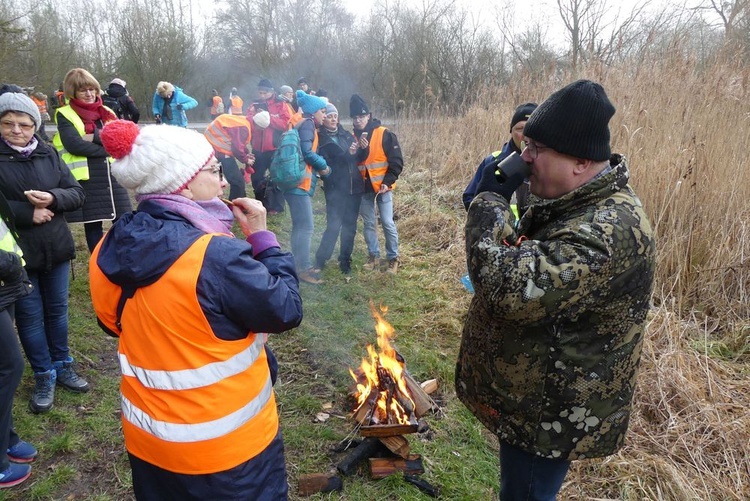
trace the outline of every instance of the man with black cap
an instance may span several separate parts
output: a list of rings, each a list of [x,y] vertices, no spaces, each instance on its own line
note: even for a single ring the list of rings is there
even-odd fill
[[[380,120],[373,118],[365,101],[355,93],[350,100],[350,114],[353,124],[353,131],[358,143],[357,164],[365,183],[365,188],[360,207],[360,214],[363,220],[363,232],[369,255],[365,269],[372,270],[380,266],[380,248],[376,231],[375,205],[377,205],[384,234],[387,263],[387,272],[396,273],[399,265],[398,234],[393,217],[393,188],[403,168],[403,158],[397,136],[381,124]]]
[[[266,197],[267,182],[265,178],[275,152],[280,143],[282,134],[286,129],[291,116],[285,102],[277,97],[273,84],[270,80],[264,78],[259,81],[258,88],[259,105],[249,107],[247,111],[247,119],[251,122],[252,134],[251,142],[253,153],[255,157],[254,172],[251,177],[251,181],[256,199],[262,201],[270,215],[284,211],[283,198],[279,197]],[[261,111],[267,111],[269,120],[265,120],[265,115],[261,115]],[[255,119],[256,112],[261,116]]]
[[[465,321],[456,372],[456,393],[469,410],[500,439],[500,500],[555,500],[572,460],[612,455],[622,446],[627,428],[654,276],[655,244],[652,229],[640,201],[628,183],[629,173],[626,157],[610,152],[609,121],[616,111],[600,84],[581,79],[555,92],[530,115],[524,130],[526,146],[521,157],[528,165],[532,204],[516,225],[508,201],[524,176],[498,176],[492,164],[482,174],[477,195],[469,208],[465,228],[467,263],[475,292]]]
[[[464,205],[467,210],[471,202],[477,194],[476,190],[482,175],[484,168],[491,163],[497,164],[507,158],[511,153],[515,152],[520,155],[525,146],[523,142],[524,135],[523,132],[526,122],[531,114],[537,107],[536,103],[529,102],[519,105],[516,109],[512,117],[510,124],[511,139],[502,146],[501,150],[495,151],[486,157],[480,164],[473,178],[463,193],[463,201]],[[522,214],[522,210],[526,208],[529,192],[528,183],[523,183],[516,190],[516,215]]]

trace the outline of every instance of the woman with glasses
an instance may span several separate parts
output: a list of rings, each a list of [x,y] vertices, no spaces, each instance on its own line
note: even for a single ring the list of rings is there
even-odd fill
[[[31,293],[16,302],[16,327],[26,355],[34,372],[35,384],[30,403],[31,410],[36,413],[49,411],[53,405],[56,384],[75,392],[87,392],[90,385],[75,372],[68,344],[68,301],[70,262],[75,256],[74,240],[62,213],[80,208],[84,201],[84,191],[54,150],[35,134],[41,122],[38,107],[24,94],[11,92],[0,95],[0,188],[13,212],[13,221],[18,232],[18,244],[23,251],[26,269],[33,287]]]
[[[69,223],[84,223],[85,237],[90,252],[103,236],[103,221],[111,221],[132,209],[128,193],[111,175],[109,158],[100,141],[99,134],[104,124],[117,118],[112,110],[103,105],[100,84],[87,70],[75,67],[66,74],[63,85],[68,104],[57,109],[55,115],[58,131],[53,140],[54,145],[67,165],[86,193],[85,203],[80,209],[65,215]]]
[[[139,130],[134,123],[120,120],[103,127],[102,142],[115,159],[113,174],[123,186],[135,191],[138,209],[117,221],[94,251],[90,261],[90,286],[94,310],[105,332],[119,338],[122,426],[132,471],[136,499],[287,499],[287,487],[284,454],[273,388],[277,364],[265,344],[266,333],[281,333],[300,325],[303,310],[292,255],[281,250],[274,234],[266,229],[266,212],[261,201],[242,197],[229,202],[231,209],[220,198],[226,185],[211,145],[199,132],[154,124]],[[231,230],[235,220],[246,239],[236,239]]]

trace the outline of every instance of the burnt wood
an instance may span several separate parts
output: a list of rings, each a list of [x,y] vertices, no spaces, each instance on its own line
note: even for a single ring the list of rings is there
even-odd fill
[[[381,443],[377,438],[371,437],[366,438],[344,458],[337,464],[337,470],[342,474],[346,476],[351,476],[356,470],[359,463],[365,459],[375,455],[382,447]]]

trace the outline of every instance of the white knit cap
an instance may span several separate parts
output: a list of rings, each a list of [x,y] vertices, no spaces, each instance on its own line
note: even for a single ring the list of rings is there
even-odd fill
[[[202,134],[185,128],[168,125],[150,125],[139,129],[137,125],[127,120],[116,120],[105,125],[100,134],[101,141],[106,151],[116,159],[112,166],[112,174],[122,186],[134,190],[136,194],[172,194],[185,187],[211,159],[215,151]]]
[[[257,113],[253,116],[253,120],[256,125],[261,128],[266,129],[270,124],[270,115],[268,111],[262,111]]]
[[[126,86],[126,82],[123,80],[119,78],[114,78],[110,83],[110,85],[114,84],[122,86],[124,89]]]
[[[15,112],[21,112],[30,115],[31,118],[35,125],[35,130],[37,132],[42,122],[39,110],[36,104],[27,96],[25,94],[12,92],[6,92],[0,96],[0,115],[10,111]]]

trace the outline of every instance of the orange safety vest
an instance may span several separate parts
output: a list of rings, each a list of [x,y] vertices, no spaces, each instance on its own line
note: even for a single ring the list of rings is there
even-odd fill
[[[359,171],[365,181],[367,181],[368,173],[374,192],[378,193],[388,168],[388,164],[387,157],[383,148],[383,136],[387,128],[380,126],[373,130],[369,140],[369,152],[368,156],[365,160],[358,164]],[[395,188],[395,183],[390,187]]]
[[[65,106],[67,103],[67,99],[65,96],[64,92],[60,90],[59,90],[55,92],[55,97],[57,101],[59,107]]]
[[[31,98],[38,108],[41,115],[44,116],[47,112],[47,104],[46,99],[39,99],[36,97],[32,95]]]
[[[311,188],[312,184],[313,171],[312,167],[308,164],[306,164],[306,168],[302,180],[297,187],[307,192],[309,192]],[[314,138],[312,146],[312,151],[316,152],[318,147],[319,139],[317,129],[318,128],[314,128]]]
[[[290,111],[290,118],[288,124],[288,131],[295,127],[298,123],[302,121],[303,117],[303,113],[301,109],[294,113],[292,106],[286,103]]]
[[[197,298],[196,287],[207,247],[211,239],[224,237],[210,234],[201,237],[153,284],[139,288],[125,304],[118,327],[117,308],[122,292],[121,287],[110,282],[97,265],[101,241],[92,254],[89,269],[92,302],[98,318],[106,327],[120,336],[118,352],[122,374],[121,387],[122,422],[126,448],[134,456],[168,471],[185,474],[208,474],[228,470],[260,454],[277,435],[279,425],[276,405],[262,334],[249,332],[247,338],[231,341],[219,340],[211,329]]]
[[[218,115],[219,113],[219,104],[224,102],[220,96],[213,96],[212,101],[212,105],[210,108],[210,114],[213,115]]]
[[[244,102],[239,96],[235,95],[230,98],[230,113],[233,115],[243,115],[243,106]]]
[[[247,129],[248,135],[246,145],[249,145],[252,136],[250,122],[244,117],[240,116],[223,114],[219,116],[211,122],[203,134],[216,151],[220,152],[228,156],[233,156],[231,138],[226,132],[225,128],[232,127],[243,127]]]

